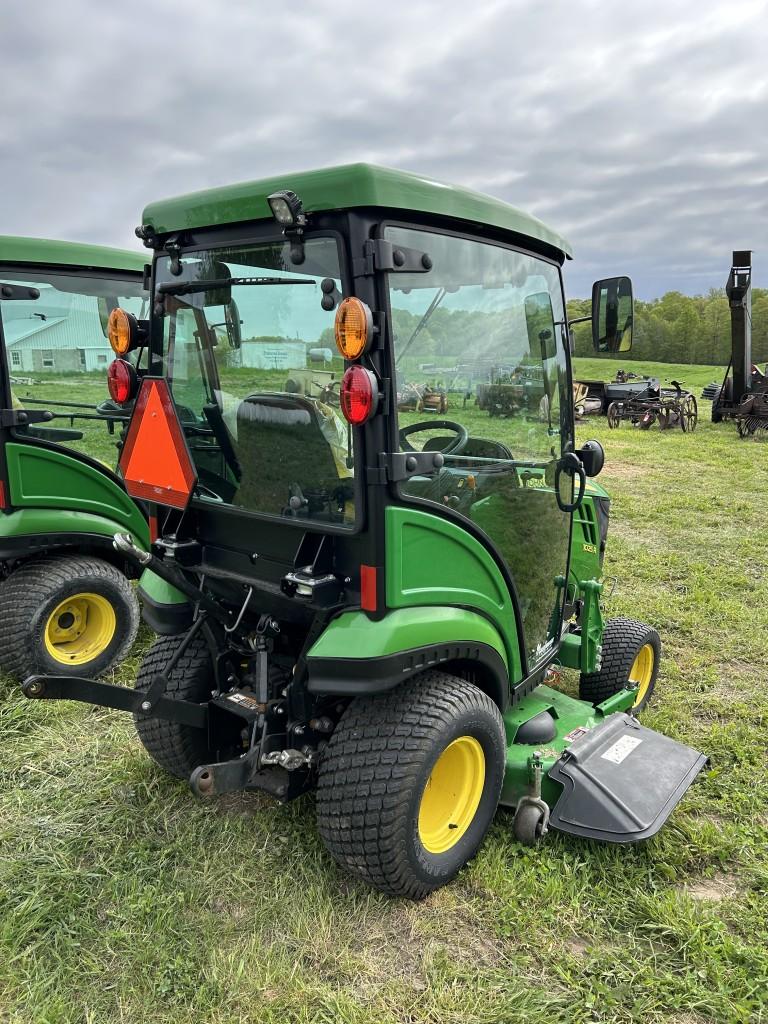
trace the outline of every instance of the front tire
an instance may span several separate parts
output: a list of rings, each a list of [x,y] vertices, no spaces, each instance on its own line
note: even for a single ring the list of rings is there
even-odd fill
[[[656,630],[634,619],[621,617],[607,621],[602,639],[602,662],[600,671],[592,674],[581,674],[579,686],[579,695],[581,699],[597,705],[625,688],[630,681],[637,684],[636,697],[630,712],[636,715],[646,707],[654,692],[661,654],[661,642]]]
[[[114,565],[96,557],[64,554],[34,559],[21,565],[0,586],[0,664],[5,671],[21,680],[33,674],[97,676],[105,672],[126,655],[136,636],[140,618],[137,598],[128,580]]]
[[[505,764],[505,735],[501,713],[493,701],[473,684],[441,672],[429,671],[384,695],[356,698],[346,709],[329,742],[320,765],[317,795],[318,832],[336,862],[387,894],[419,899],[450,881],[476,853],[493,818],[500,796]]]

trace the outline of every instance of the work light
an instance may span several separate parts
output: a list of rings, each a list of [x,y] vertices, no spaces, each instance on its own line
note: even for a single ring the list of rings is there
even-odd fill
[[[268,195],[267,200],[275,220],[283,227],[303,226],[306,221],[301,200],[296,193],[290,190],[281,190]]]

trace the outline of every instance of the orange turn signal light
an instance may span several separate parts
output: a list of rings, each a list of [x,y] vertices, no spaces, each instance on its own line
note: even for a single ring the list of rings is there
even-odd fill
[[[358,358],[369,348],[373,334],[373,320],[370,308],[357,297],[346,297],[339,305],[336,313],[334,329],[336,345],[342,356],[347,360],[354,360]]]
[[[116,307],[109,315],[107,330],[108,341],[115,354],[122,357],[138,346],[138,324],[135,317],[120,307]]]

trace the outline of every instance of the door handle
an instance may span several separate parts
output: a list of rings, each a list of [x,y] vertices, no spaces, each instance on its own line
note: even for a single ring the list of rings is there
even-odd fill
[[[566,452],[558,462],[555,474],[554,489],[558,506],[562,512],[572,512],[579,508],[583,500],[586,484],[586,474],[582,462],[574,452]],[[574,500],[568,503],[562,501],[559,484],[560,476],[563,471],[572,476],[579,474],[579,484],[577,494]]]

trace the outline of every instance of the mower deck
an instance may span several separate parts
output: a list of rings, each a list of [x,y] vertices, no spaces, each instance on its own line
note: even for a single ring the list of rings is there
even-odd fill
[[[640,725],[627,711],[635,700],[635,690],[624,690],[597,707],[542,684],[504,715],[508,741],[506,769],[501,804],[514,807],[533,798],[539,768],[541,796],[551,810],[548,826],[575,835],[617,843],[629,843],[651,837],[660,829],[708,759],[703,754]]]

